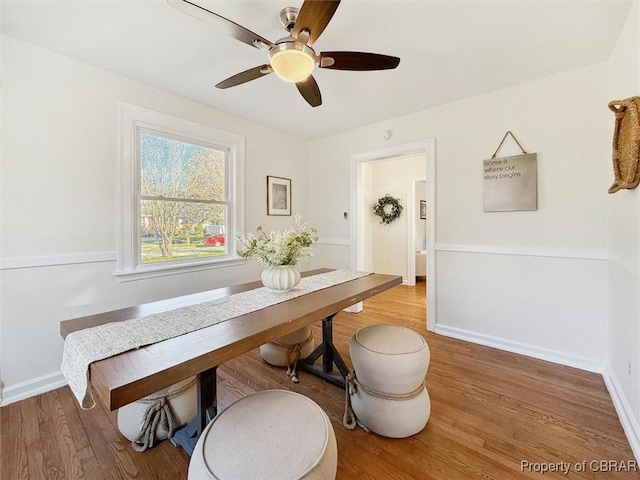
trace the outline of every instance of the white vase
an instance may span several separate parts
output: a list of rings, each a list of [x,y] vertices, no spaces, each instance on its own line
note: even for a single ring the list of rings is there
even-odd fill
[[[293,265],[282,265],[280,266],[275,266],[267,267],[262,271],[261,279],[264,286],[270,289],[280,291],[288,291],[295,287],[300,281],[300,274]]]

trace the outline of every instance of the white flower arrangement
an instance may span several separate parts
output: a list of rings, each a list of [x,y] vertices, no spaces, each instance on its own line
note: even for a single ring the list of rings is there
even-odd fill
[[[237,254],[244,258],[256,256],[259,263],[266,267],[286,265],[296,265],[298,261],[312,256],[312,247],[318,240],[317,230],[312,227],[308,227],[306,222],[302,223],[300,213],[294,216],[295,227],[290,227],[283,231],[272,230],[267,233],[260,225],[256,229],[256,234],[250,233],[246,235],[239,234],[235,237],[239,243]]]

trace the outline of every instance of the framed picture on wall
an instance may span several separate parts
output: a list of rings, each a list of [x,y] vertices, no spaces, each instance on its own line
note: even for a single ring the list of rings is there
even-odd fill
[[[272,176],[267,176],[267,215],[276,215],[291,216],[291,179]]]
[[[426,219],[427,214],[426,201],[424,200],[420,200],[420,219]]]

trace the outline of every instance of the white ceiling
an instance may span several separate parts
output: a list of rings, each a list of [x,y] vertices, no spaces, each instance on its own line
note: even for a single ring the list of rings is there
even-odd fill
[[[314,74],[322,93],[323,105],[312,109],[292,86],[271,75],[223,91],[213,87],[216,83],[238,72],[267,62],[265,53],[224,35],[212,25],[188,16],[160,0],[2,1],[2,32],[9,35],[290,134],[309,139],[317,138],[587,65],[608,59],[629,8],[630,0],[553,1],[549,0],[457,1],[403,1],[343,0],[321,38],[314,44],[315,51],[344,50],[377,52],[402,58],[396,71],[352,72],[316,69]],[[192,0],[197,3],[273,41],[287,35],[278,22],[279,11],[285,6],[301,6],[301,0],[223,1]]]

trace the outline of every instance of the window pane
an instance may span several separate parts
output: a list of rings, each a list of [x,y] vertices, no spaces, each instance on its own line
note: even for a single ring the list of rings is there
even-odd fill
[[[175,202],[159,200],[141,200],[140,252],[141,263],[149,263],[219,256],[227,254],[228,250],[226,239],[227,207],[223,205],[217,205],[187,202]]]
[[[226,153],[222,150],[195,145],[142,132],[140,138],[141,192],[142,196],[161,196],[177,198],[216,200],[221,201],[226,200],[225,175]]]

